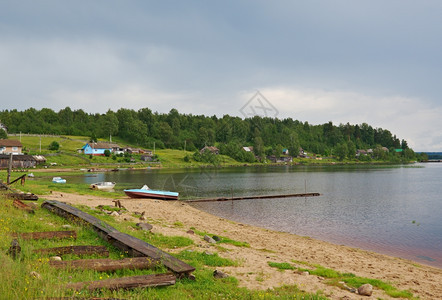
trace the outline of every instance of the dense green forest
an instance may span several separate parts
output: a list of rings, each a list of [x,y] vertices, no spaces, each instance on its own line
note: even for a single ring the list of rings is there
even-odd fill
[[[253,146],[255,154],[260,157],[267,155],[280,155],[283,148],[289,149],[289,153],[296,156],[301,148],[307,152],[318,155],[354,159],[357,149],[373,149],[373,158],[383,160],[413,160],[418,158],[414,151],[408,147],[407,142],[398,138],[387,129],[375,128],[365,123],[354,125],[348,123],[336,125],[331,122],[319,125],[314,125],[289,118],[281,119],[256,116],[252,118],[243,119],[227,115],[222,117],[186,114],[182,114],[173,108],[168,114],[153,112],[148,108],[143,108],[137,111],[122,108],[117,111],[108,110],[105,114],[96,114],[86,113],[83,109],[75,110],[67,107],[57,112],[47,108],[39,110],[30,107],[24,111],[4,110],[0,112],[0,120],[8,129],[8,133],[23,133],[69,135],[80,135],[106,139],[117,136],[129,143],[143,147],[152,148],[154,144],[158,148],[186,149],[192,151],[208,146],[217,146],[222,154],[226,154],[240,161],[254,160],[239,153],[242,146]],[[402,149],[400,153],[394,149]]]

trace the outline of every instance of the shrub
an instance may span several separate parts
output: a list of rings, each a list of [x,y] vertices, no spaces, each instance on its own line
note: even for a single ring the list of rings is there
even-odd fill
[[[60,145],[59,144],[57,141],[52,141],[51,144],[50,144],[48,149],[51,150],[55,151],[59,150]]]

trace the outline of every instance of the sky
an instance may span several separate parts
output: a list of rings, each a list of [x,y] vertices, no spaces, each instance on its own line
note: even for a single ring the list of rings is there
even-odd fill
[[[311,124],[333,123],[368,124],[375,128],[387,129],[400,139],[405,139],[415,151],[442,151],[442,17],[442,0],[383,0],[357,1],[351,0],[227,1],[67,0],[0,0],[0,110],[19,110],[49,108],[57,111],[68,106],[72,109],[82,109],[89,113],[104,113],[109,110],[150,108],[153,112],[166,113],[173,108],[185,114],[247,117],[254,114],[280,118],[290,118]]]

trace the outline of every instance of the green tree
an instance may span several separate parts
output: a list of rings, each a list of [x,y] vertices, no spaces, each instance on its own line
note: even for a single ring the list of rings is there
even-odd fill
[[[341,161],[343,161],[346,156],[347,158],[348,152],[348,148],[346,143],[340,143],[335,147],[334,152],[337,158]]]
[[[7,133],[2,129],[0,129],[0,139],[7,139],[8,137]]]

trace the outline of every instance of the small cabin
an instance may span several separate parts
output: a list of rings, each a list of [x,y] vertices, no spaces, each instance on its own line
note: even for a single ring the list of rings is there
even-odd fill
[[[108,150],[112,153],[112,150],[117,147],[119,146],[115,144],[105,143],[88,143],[82,147],[82,150],[84,154],[89,155],[99,156],[103,156],[105,155],[105,151]]]

